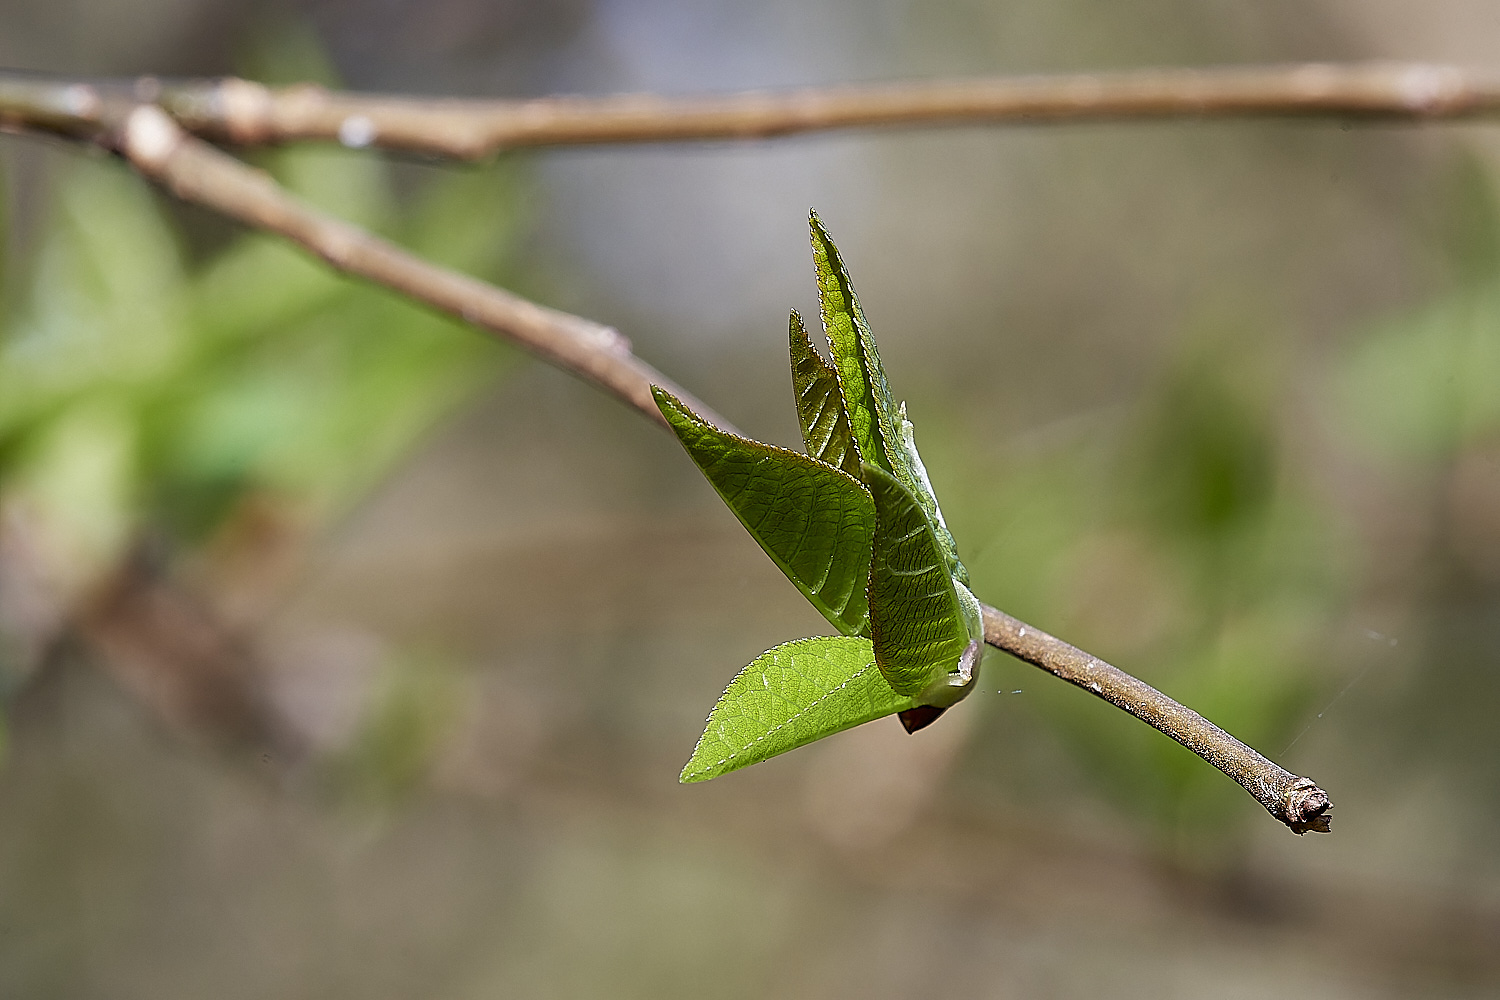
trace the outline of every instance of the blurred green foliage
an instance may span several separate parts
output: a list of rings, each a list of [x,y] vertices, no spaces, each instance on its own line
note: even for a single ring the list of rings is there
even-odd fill
[[[397,801],[418,789],[461,718],[464,690],[460,674],[442,654],[431,650],[405,649],[388,656],[370,693],[370,701],[348,746],[339,753],[329,772],[330,782],[344,792],[354,804],[378,807]]]
[[[351,282],[271,237],[240,233],[202,259],[190,259],[179,226],[164,201],[121,164],[78,158],[58,170],[35,258],[14,267],[0,344],[0,499],[66,600],[83,596],[144,536],[178,554],[203,546],[250,504],[272,507],[301,529],[314,532],[353,505],[438,420],[496,376],[511,353],[494,342],[392,294]],[[496,281],[509,269],[519,225],[519,180],[507,165],[398,178],[376,157],[334,149],[298,148],[266,154],[259,164],[306,199],[448,265]]]
[[[1452,171],[1438,235],[1454,285],[1451,291],[1387,321],[1354,344],[1350,360],[1336,381],[1337,414],[1345,434],[1370,456],[1386,460],[1441,461],[1500,432],[1500,309],[1500,211],[1489,174],[1476,155],[1460,156]]]
[[[261,237],[243,237],[200,268],[187,268],[165,217],[141,183],[113,164],[75,163],[58,185],[55,211],[20,315],[9,326],[0,361],[0,437],[7,485],[69,521],[71,536],[89,539],[91,554],[107,558],[143,520],[185,542],[198,539],[220,521],[233,502],[250,490],[267,490],[326,515],[356,495],[440,413],[493,371],[494,346],[442,329],[453,324],[383,293],[360,289],[290,248]],[[305,193],[338,189],[347,213],[368,222],[391,207],[376,164],[333,153],[282,153],[277,172]],[[418,219],[441,213],[454,225],[493,226],[492,252],[504,244],[507,212],[503,203],[454,211],[452,195],[416,207]]]
[[[1406,530],[1417,527],[1419,543],[1370,554],[1372,565],[1419,597],[1403,649],[1415,662],[1390,699],[1390,735],[1378,749],[1384,764],[1407,777],[1441,772],[1458,789],[1483,840],[1489,843],[1500,808],[1492,794],[1500,777],[1500,732],[1493,724],[1494,706],[1500,697],[1500,633],[1495,608],[1500,595],[1500,386],[1500,211],[1492,175],[1476,153],[1456,160],[1436,228],[1448,291],[1386,320],[1351,345],[1350,359],[1330,394],[1339,427],[1354,451],[1384,482],[1399,484]]]

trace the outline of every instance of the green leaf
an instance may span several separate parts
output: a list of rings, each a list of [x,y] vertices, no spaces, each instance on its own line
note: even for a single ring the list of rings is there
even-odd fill
[[[837,372],[814,348],[803,325],[800,315],[794,311],[790,315],[789,332],[792,378],[800,425],[808,454],[815,459],[838,468],[857,480],[860,476],[860,457],[854,443],[840,393]]]
[[[893,463],[893,456],[900,451],[897,415],[873,339],[839,253],[815,212],[810,215],[811,239],[819,289],[822,321],[830,345],[844,404],[853,437],[862,460],[899,477],[901,473]]]
[[[770,649],[737,675],[720,699],[680,780],[705,780],[887,714],[898,714],[908,731],[920,729],[973,690],[983,649],[981,617],[915,445],[912,424],[893,402],[875,344],[835,246],[814,213],[810,223],[823,320],[833,354],[832,366],[814,350],[798,313],[791,313],[789,339],[793,384],[807,457],[718,430],[659,387],[652,388],[659,407],[689,453],[731,509],[783,571],[844,635],[795,641]]]
[[[733,679],[710,714],[705,730],[679,779],[684,783],[706,780],[771,757],[857,725],[915,707],[913,700],[896,694],[876,667],[871,641],[857,636],[803,638],[782,644],[760,655]]]
[[[912,492],[925,511],[932,525],[939,548],[945,559],[950,575],[961,584],[967,585],[969,581],[967,569],[958,558],[955,541],[947,527],[924,465],[917,450],[914,439],[914,425],[906,417],[904,402],[899,411],[901,422],[901,440],[907,462],[907,468],[911,482],[901,480]]]
[[[983,637],[976,600],[950,574],[931,522],[909,489],[884,470],[867,463],[862,470],[874,501],[876,518],[869,590],[871,633],[879,669],[896,692],[930,703],[945,699],[947,675],[959,667],[959,659],[974,640]]]
[[[689,454],[740,521],[785,574],[834,627],[844,634],[868,634],[866,589],[875,515],[869,494],[857,480],[836,468],[799,453],[746,439],[711,426],[665,390],[652,387],[657,404]]]
[[[956,548],[914,443],[913,426],[906,416],[905,405],[895,405],[875,343],[839,252],[815,212],[810,215],[813,252],[819,287],[823,323],[834,358],[834,364],[851,431],[862,460],[895,476],[917,499],[933,525],[948,573],[967,583],[967,572],[957,557]]]

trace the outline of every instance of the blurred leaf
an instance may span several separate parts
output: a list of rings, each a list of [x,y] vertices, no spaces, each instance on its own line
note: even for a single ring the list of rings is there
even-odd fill
[[[57,508],[49,523],[65,524],[63,492],[41,490],[42,469],[78,469],[93,461],[78,435],[59,431],[107,400],[124,451],[112,451],[115,487],[88,490],[95,523],[115,525],[108,531],[80,531],[79,537],[124,539],[147,523],[184,544],[203,538],[249,493],[277,496],[317,522],[344,508],[382,475],[429,426],[496,373],[505,350],[395,296],[351,282],[286,246],[253,234],[234,241],[195,273],[183,268],[172,231],[145,185],[116,165],[80,161],[58,182],[56,222],[49,231],[19,320],[0,342],[0,488],[29,492],[42,508]],[[436,176],[413,210],[454,217],[451,185],[471,200],[487,184],[490,218],[461,227],[453,262],[488,273],[502,261],[513,235],[514,182],[507,173],[481,171]],[[273,158],[274,169],[297,168],[303,183],[341,201],[342,209],[435,236],[430,219],[400,217],[378,161],[288,155]]]
[[[388,165],[364,151],[344,149],[336,146],[314,146],[302,145],[275,150],[266,156],[264,163],[282,185],[319,208],[353,224],[381,233],[391,234],[395,206],[389,186]]]
[[[27,496],[29,506],[49,537],[48,545],[61,560],[56,572],[79,585],[112,566],[128,546],[134,525],[131,513],[140,488],[136,466],[137,430],[128,405],[120,398],[102,394],[66,409],[45,424],[13,456],[6,474],[6,487]]]
[[[734,678],[710,714],[706,728],[680,778],[684,782],[702,781],[756,763],[832,734],[915,706],[915,702],[893,692],[875,665],[872,642],[859,636],[801,638],[772,648],[755,659]]]
[[[61,181],[55,210],[20,320],[0,344],[0,435],[11,433],[76,398],[106,386],[135,395],[167,376],[182,359],[188,339],[184,277],[175,242],[144,185],[123,170],[92,163],[79,163]]]
[[[1283,362],[1273,336],[1227,336],[1209,327],[1184,340],[1160,380],[1145,385],[1133,407],[1079,414],[998,451],[994,442],[961,438],[946,445],[947,456],[990,453],[944,495],[963,525],[980,525],[990,533],[969,555],[977,591],[999,605],[1120,665],[1274,757],[1303,724],[1308,704],[1332,682],[1325,639],[1344,607],[1356,547],[1300,464],[1282,460],[1283,453],[1306,454],[1312,432],[1278,396],[1286,390],[1274,377],[1306,369]],[[1052,738],[1077,761],[1076,778],[1175,850],[1184,844],[1223,845],[1226,826],[1255,821],[1240,792],[1191,753],[1115,709],[1055,685],[1027,683],[1023,673],[1002,686],[1024,689],[1024,696],[984,702],[1012,724],[984,730],[978,767],[992,767],[997,782],[1036,782],[1038,796],[1060,795],[1057,753],[1036,754]]]
[[[461,697],[459,679],[444,661],[430,656],[409,652],[396,656],[385,666],[354,740],[341,762],[341,770],[352,791],[368,800],[378,802],[396,800],[416,789],[433,766],[456,717]]]
[[[1491,175],[1478,156],[1467,152],[1457,159],[1444,209],[1443,240],[1460,287],[1401,318],[1383,323],[1358,341],[1332,382],[1336,417],[1351,438],[1372,454],[1390,458],[1429,458],[1446,455],[1500,431],[1500,395],[1493,390],[1500,377],[1500,212]]]
[[[5,252],[0,252],[0,316],[8,316],[11,288],[11,276],[9,254]],[[10,246],[8,228],[8,212],[10,201],[6,174],[0,169],[0,247]]]
[[[480,166],[446,166],[413,200],[405,242],[414,253],[439,264],[482,276],[498,277],[500,271],[510,265],[523,229],[531,221],[525,206],[531,201],[524,189],[527,181],[515,161],[503,159]]]
[[[46,581],[48,614],[25,615],[0,606],[0,657],[31,656],[48,638],[25,630],[48,629],[97,586],[144,535],[170,557],[220,552],[216,542],[242,529],[246,511],[260,511],[290,530],[291,545],[351,508],[429,429],[498,374],[513,352],[395,294],[352,281],[283,242],[253,232],[233,235],[197,260],[186,260],[174,221],[152,189],[119,163],[78,159],[55,173],[32,262],[9,268],[0,340],[0,512],[28,561],[24,578]],[[376,157],[338,149],[296,148],[261,153],[257,159],[277,180],[318,205],[483,279],[503,279],[522,226],[519,173],[513,164],[411,173],[398,199],[389,166]],[[394,693],[385,720],[373,728],[366,748],[394,787],[414,773],[427,717]],[[303,34],[288,48],[276,40],[262,56],[282,62],[283,80],[333,79],[311,35]],[[0,684],[24,670],[0,663]]]
[[[1192,533],[1207,539],[1222,538],[1256,521],[1267,510],[1274,486],[1276,445],[1267,407],[1256,398],[1255,390],[1245,385],[1246,370],[1253,366],[1238,349],[1220,349],[1200,344],[1172,371],[1152,405],[1153,412],[1147,424],[1141,478],[1159,525],[1171,534]]]
[[[1477,438],[1500,430],[1500,395],[1494,388],[1500,381],[1500,282],[1453,294],[1400,321],[1389,323],[1359,343],[1343,370],[1334,379],[1340,417],[1349,434],[1371,452],[1390,457],[1428,457],[1445,454]]]

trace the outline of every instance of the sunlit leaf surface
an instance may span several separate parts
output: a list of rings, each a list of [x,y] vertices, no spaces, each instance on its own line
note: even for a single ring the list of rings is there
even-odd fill
[[[913,707],[915,702],[894,692],[876,667],[870,641],[857,636],[803,638],[776,646],[755,659],[734,678],[710,714],[705,731],[680,777],[683,782],[702,781],[749,765],[849,728]]]
[[[861,634],[867,631],[867,604],[865,594],[874,519],[869,493],[855,480],[839,470],[798,453],[738,437],[715,428],[692,413],[671,394],[654,387],[657,403],[690,455],[733,512],[772,559],[830,623],[846,634]]]

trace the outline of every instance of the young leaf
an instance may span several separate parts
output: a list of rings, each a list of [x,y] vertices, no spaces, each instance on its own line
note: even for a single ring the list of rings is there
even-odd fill
[[[947,527],[924,465],[914,442],[914,425],[906,416],[905,403],[898,409],[901,420],[901,442],[906,455],[908,471],[915,486],[910,488],[928,516],[934,530],[940,550],[947,561],[950,574],[961,584],[966,585],[970,582],[966,568],[958,558],[955,540]]]
[[[894,475],[900,475],[893,463],[893,455],[900,452],[895,409],[873,340],[838,251],[816,214],[810,214],[811,241],[819,289],[822,322],[831,347],[839,385],[854,440],[863,461],[877,466]]]
[[[823,324],[830,343],[847,417],[862,460],[876,466],[895,476],[918,500],[933,526],[949,572],[964,583],[968,579],[916,448],[911,423],[907,418],[904,405],[895,406],[873,337],[839,252],[815,212],[810,215],[811,238],[819,286]]]
[[[789,332],[792,378],[800,425],[808,453],[811,457],[840,469],[856,479],[860,477],[860,457],[854,443],[840,393],[837,372],[814,348],[806,332],[799,314],[794,311],[790,315]]]
[[[913,699],[895,694],[876,666],[871,641],[860,637],[841,636],[799,639],[776,646],[755,659],[734,678],[710,714],[705,730],[679,779],[684,783],[705,780],[771,757],[848,728],[915,707]]]
[[[858,481],[838,469],[801,454],[729,434],[701,419],[670,393],[653,386],[656,402],[689,454],[740,521],[785,574],[836,629],[847,635],[868,634],[866,589],[875,515],[869,494]]]
[[[961,656],[978,634],[977,604],[972,610],[957,591],[960,586],[950,574],[930,521],[909,489],[884,470],[867,463],[862,470],[874,501],[876,518],[869,590],[871,633],[879,669],[895,691],[931,704],[945,699],[947,674],[958,667]]]

